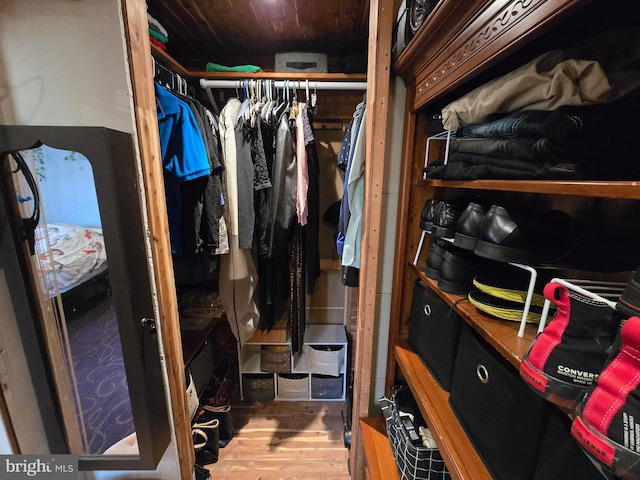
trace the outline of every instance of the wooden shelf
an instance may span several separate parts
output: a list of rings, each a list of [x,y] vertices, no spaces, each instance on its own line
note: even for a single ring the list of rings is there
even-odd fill
[[[374,480],[399,480],[400,476],[394,458],[390,442],[386,434],[385,420],[382,418],[376,418],[364,417],[359,420],[360,428],[364,450],[368,475],[367,479]]]
[[[640,199],[640,181],[561,181],[543,180],[539,181],[519,180],[512,180],[508,181],[500,180],[449,181],[437,180],[419,180],[415,186],[464,189],[501,191],[582,196],[606,198]]]
[[[241,72],[215,72],[188,70],[172,57],[163,50],[151,43],[151,48],[152,56],[159,62],[176,73],[190,79],[198,79],[241,80],[249,78],[254,79],[277,79],[298,80],[303,81],[308,79],[310,81],[342,81],[367,82],[366,74],[323,73],[304,73],[262,72],[253,73]]]
[[[466,299],[466,296],[449,294],[438,289],[437,282],[429,278],[416,266],[410,265],[419,275],[422,280],[449,305],[455,308],[462,318],[483,337],[518,370],[527,351],[535,338],[537,329],[536,325],[526,324],[524,337],[518,337],[519,322],[514,322],[490,318],[478,312],[476,308],[468,301],[460,301]]]
[[[202,321],[202,328],[181,328],[181,337],[183,353],[183,357],[185,366],[191,362],[202,345],[210,336],[217,322],[222,319],[216,318],[212,318],[210,319],[197,319]]]
[[[468,324],[517,370],[536,336],[538,325],[527,324],[523,337],[517,337],[520,323],[491,318],[481,313],[462,295],[452,295],[438,289],[437,282],[426,277],[423,264],[411,265],[419,233],[421,211],[427,199],[453,196],[466,190],[474,191],[488,202],[494,196],[516,206],[522,204],[555,208],[579,215],[581,221],[590,222],[606,218],[610,225],[620,224],[620,230],[637,218],[640,196],[640,181],[512,180],[439,180],[422,178],[427,137],[433,133],[430,120],[442,111],[444,106],[490,80],[514,69],[536,56],[552,49],[563,48],[594,32],[625,25],[627,19],[606,3],[577,0],[542,0],[531,2],[512,0],[467,0],[463,12],[455,0],[441,0],[393,65],[394,70],[406,82],[407,90],[398,226],[396,237],[390,333],[387,367],[386,392],[402,377],[407,382],[453,478],[459,480],[491,479],[491,475],[457,419],[449,402],[449,394],[442,389],[407,341],[407,319],[411,314],[413,285],[417,277],[424,282]],[[439,159],[444,147],[430,145]],[[485,453],[489,461],[501,453],[497,450]]]
[[[400,339],[394,348],[394,355],[398,365],[405,379],[436,442],[440,452],[454,480],[491,480],[491,476],[457,419],[449,403],[449,393],[443,390],[425,366],[418,355],[414,352],[406,341]]]

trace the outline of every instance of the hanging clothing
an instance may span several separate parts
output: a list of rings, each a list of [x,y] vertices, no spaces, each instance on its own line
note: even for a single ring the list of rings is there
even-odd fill
[[[344,240],[346,233],[350,215],[348,189],[347,187],[351,164],[353,160],[353,154],[356,140],[358,136],[362,119],[363,112],[366,107],[365,102],[360,102],[356,107],[354,112],[351,126],[348,132],[348,139],[346,135],[344,141],[348,146],[345,152],[347,159],[345,178],[343,190],[343,197],[341,203],[341,207],[338,228],[338,232],[336,240],[337,251],[339,255],[343,255],[344,244]],[[339,163],[341,161],[339,157]]]
[[[304,334],[306,322],[306,306],[304,290],[305,275],[304,262],[303,260],[304,242],[300,224],[296,224],[293,228],[293,233],[290,264],[290,295],[289,324],[292,353],[301,353],[304,342]]]
[[[183,216],[183,212],[193,211],[196,207],[190,204],[198,195],[190,195],[188,202],[183,203],[183,194],[188,188],[183,189],[181,185],[191,181],[197,181],[190,184],[191,192],[202,193],[206,185],[206,178],[211,172],[208,158],[202,136],[192,111],[188,105],[159,84],[155,83],[157,114],[162,160],[164,169],[164,177],[171,246],[172,253],[193,252],[198,243],[195,225],[198,220],[189,216]],[[183,239],[183,233],[188,235]]]
[[[251,151],[251,140],[246,128],[245,121],[241,114],[242,104],[238,99],[232,97],[221,111],[219,125],[225,166],[228,172],[227,179],[228,197],[230,216],[230,225],[226,225],[230,233],[238,237],[239,248],[248,249],[252,248],[255,218],[253,191],[254,179],[254,169]]]
[[[267,158],[267,164],[271,163],[271,186],[267,195],[267,253],[265,257],[259,257],[261,312],[260,328],[270,330],[278,318],[287,313],[289,308],[286,303],[290,298],[290,286],[289,267],[292,230],[296,217],[296,175],[297,171],[294,142],[289,125],[289,110],[284,110],[276,123],[277,127],[272,143],[276,147],[268,150],[274,153]]]
[[[296,154],[297,158],[296,197],[296,208],[298,223],[304,227],[307,223],[308,212],[307,201],[308,185],[309,181],[307,167],[307,157],[303,117],[307,117],[306,107],[306,103],[298,102],[298,111],[295,119],[296,131]]]
[[[230,234],[229,239],[230,253],[221,256],[220,264],[219,287],[220,295],[231,330],[241,346],[245,344],[253,335],[259,322],[260,314],[256,301],[256,292],[258,280],[250,250],[238,248],[238,237]]]
[[[205,246],[213,250],[215,254],[228,253],[228,241],[226,238],[226,226],[223,215],[223,202],[222,173],[224,168],[222,162],[222,154],[217,121],[210,111],[206,110],[202,113],[204,113],[207,124],[205,130],[209,134],[204,136],[209,140],[204,144],[209,145],[210,155],[211,173],[204,193],[203,202],[203,220],[201,224],[200,234]]]
[[[350,217],[345,236],[342,260],[342,265],[348,269],[360,269],[360,257],[362,233],[362,215],[364,196],[364,185],[366,130],[365,126],[366,118],[366,109],[362,114],[362,125],[359,130],[354,149],[353,159],[349,171],[349,176],[345,183],[349,199],[349,207]],[[353,279],[355,272],[351,274],[343,271],[343,282],[348,286],[357,286],[357,279]]]
[[[304,241],[304,254],[306,294],[311,295],[315,294],[315,286],[320,273],[319,231],[320,219],[320,173],[317,149],[312,124],[312,110],[305,107],[303,118],[303,133],[306,151],[308,184],[307,193],[307,223],[303,229]]]

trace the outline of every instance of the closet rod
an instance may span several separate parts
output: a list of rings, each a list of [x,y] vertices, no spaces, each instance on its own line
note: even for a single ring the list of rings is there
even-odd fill
[[[308,81],[309,88],[320,90],[356,90],[367,91],[367,82],[332,81],[331,81]],[[232,89],[240,86],[240,80],[226,80],[200,79],[200,86],[204,88],[227,88]],[[305,88],[308,82],[299,80],[292,80],[288,82],[290,88]],[[284,80],[275,80],[275,88],[285,88],[286,84]]]

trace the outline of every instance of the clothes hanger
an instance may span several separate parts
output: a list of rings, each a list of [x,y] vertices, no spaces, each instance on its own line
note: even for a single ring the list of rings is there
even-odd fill
[[[282,102],[274,109],[273,113],[273,117],[274,122],[278,122],[280,116],[286,109],[288,105],[288,81],[284,81],[282,89]]]
[[[311,107],[314,108],[316,107],[317,103],[317,83],[314,82],[314,90],[311,96]]]

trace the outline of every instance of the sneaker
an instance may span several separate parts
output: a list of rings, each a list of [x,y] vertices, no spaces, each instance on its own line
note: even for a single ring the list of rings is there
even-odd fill
[[[597,466],[625,480],[640,479],[640,318],[634,316],[625,321],[620,330],[620,346],[613,358],[598,377],[596,385],[578,408],[577,415],[572,424],[571,434]]]
[[[537,337],[520,365],[520,376],[535,392],[553,403],[569,409],[574,410],[598,377],[605,364],[619,324],[613,311],[606,303],[598,302],[580,295],[557,283],[548,283],[544,289],[544,296],[557,305],[557,313],[542,332]]]

